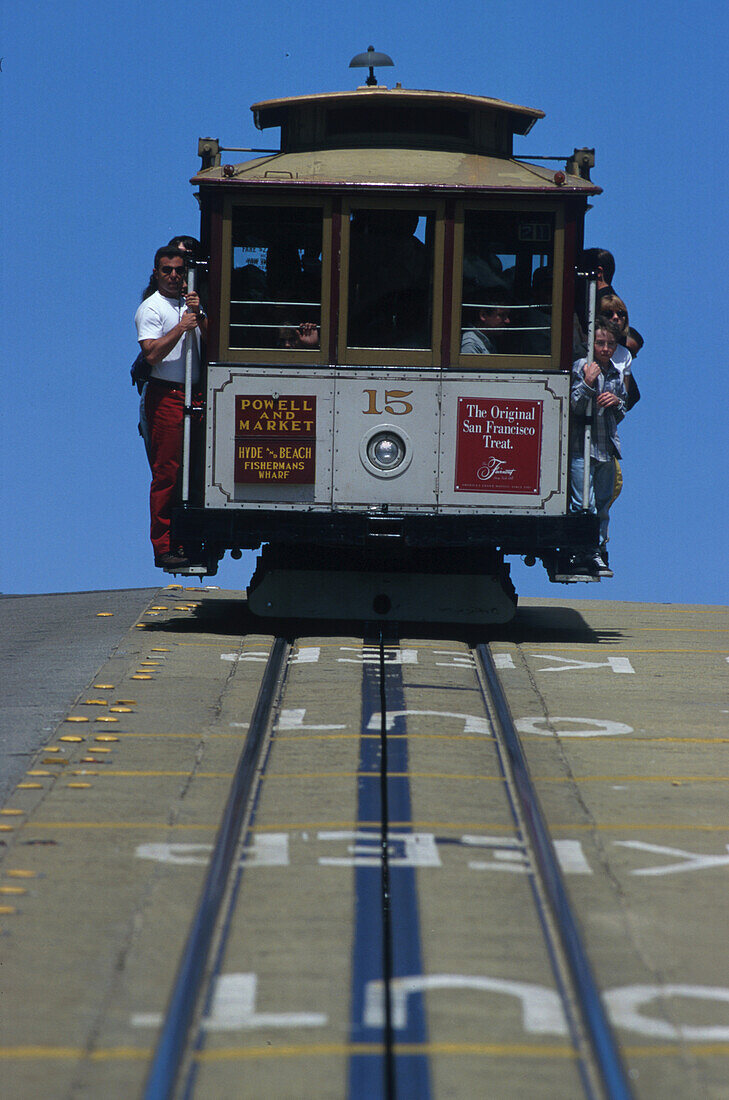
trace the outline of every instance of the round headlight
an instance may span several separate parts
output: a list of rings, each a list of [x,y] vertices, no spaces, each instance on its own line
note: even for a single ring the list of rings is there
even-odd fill
[[[386,471],[394,470],[401,464],[405,456],[405,448],[403,442],[396,435],[389,433],[381,433],[374,436],[369,442],[367,448],[367,455],[371,463],[379,469]]]

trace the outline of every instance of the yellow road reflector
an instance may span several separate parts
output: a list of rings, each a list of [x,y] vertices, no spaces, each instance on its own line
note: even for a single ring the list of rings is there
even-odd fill
[[[129,705],[131,706],[136,705],[137,701],[134,699],[116,699],[116,705]]]
[[[134,628],[142,629],[146,629],[146,624],[142,623],[136,623]]]
[[[88,722],[89,721],[88,717],[84,716],[69,716],[64,719],[65,722],[78,723]]]
[[[97,612],[97,617],[113,617],[113,613],[109,612],[99,612],[98,614]]]
[[[96,689],[101,690],[114,690],[114,685],[105,683],[97,683],[92,686]]]
[[[48,777],[53,773],[40,769],[30,769],[26,774],[30,776],[39,776]]]
[[[57,756],[57,757],[44,758],[41,762],[45,765],[66,766],[68,762],[65,758]]]
[[[0,809],[0,815],[9,816],[15,816],[22,815],[26,812],[20,809],[8,808]]]
[[[26,888],[21,886],[14,886],[0,886],[0,895],[22,895],[27,893]]]
[[[31,870],[15,868],[11,868],[4,872],[6,877],[27,879],[36,877],[36,872]]]
[[[80,735],[64,735],[59,738],[60,741],[64,742],[77,743],[82,742],[86,739]],[[61,751],[57,748],[53,750],[49,749],[44,750],[47,752],[54,751]]]
[[[14,906],[8,905],[0,905],[0,915],[10,915],[15,914],[17,910]]]
[[[67,786],[73,789],[83,789],[92,787],[90,783],[82,782],[70,782]]]
[[[109,708],[110,713],[132,713],[132,708],[128,706],[114,706]]]
[[[43,750],[47,753],[57,753],[62,751],[59,747],[55,746],[48,746]],[[60,740],[74,740],[76,739],[73,735],[69,735],[66,737],[61,737]]]
[[[97,735],[95,738],[96,741],[103,742],[118,742],[119,738],[115,736],[111,735]]]
[[[99,764],[107,762],[105,761],[101,761],[92,756],[82,757],[80,762],[84,763]],[[77,771],[71,774],[79,774]]]
[[[14,830],[14,826],[7,824],[0,824],[0,832],[9,832]]]
[[[16,789],[20,790],[33,789],[43,789],[43,785],[39,783],[19,783]],[[51,774],[49,773],[39,773],[35,772],[29,774]]]
[[[119,719],[115,717],[108,715],[100,715],[95,718],[95,722],[110,723],[114,723],[119,721]]]
[[[151,652],[155,653],[170,652],[169,648],[163,647],[152,647]]]
[[[89,748],[88,752],[92,752],[96,755],[113,752],[110,748],[103,747],[98,747],[94,746]],[[103,740],[118,740],[115,738],[107,737]],[[96,740],[100,740],[97,737]]]
[[[165,605],[154,605],[149,609],[152,611],[165,611],[171,609]]]
[[[136,680],[150,680],[153,678],[151,674],[143,673],[138,673],[131,676],[131,679]]]

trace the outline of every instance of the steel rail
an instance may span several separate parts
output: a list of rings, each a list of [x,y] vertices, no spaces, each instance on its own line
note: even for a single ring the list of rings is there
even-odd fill
[[[144,1100],[167,1100],[172,1097],[199,997],[218,918],[257,768],[277,690],[290,649],[290,642],[278,636],[273,644],[263,676],[243,749],[237,765],[208,868],[200,899],[184,949],[144,1090]]]
[[[480,643],[474,649],[479,667],[487,686],[509,763],[524,820],[548,902],[573,984],[586,1035],[608,1100],[632,1100],[633,1095],[617,1044],[601,1001],[600,992],[589,963],[554,850],[547,824],[534,787],[505,694],[488,647]],[[484,693],[484,682],[480,681]]]

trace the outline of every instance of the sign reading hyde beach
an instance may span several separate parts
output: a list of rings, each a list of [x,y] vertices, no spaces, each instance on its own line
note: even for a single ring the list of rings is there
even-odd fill
[[[315,480],[316,396],[284,395],[275,398],[270,395],[238,395],[235,400],[235,462],[234,479],[236,484],[253,484],[263,482],[279,482],[299,484],[313,484]]]
[[[534,400],[474,398],[460,397],[458,401],[455,491],[465,492],[538,494],[540,487],[540,468],[543,402]]]

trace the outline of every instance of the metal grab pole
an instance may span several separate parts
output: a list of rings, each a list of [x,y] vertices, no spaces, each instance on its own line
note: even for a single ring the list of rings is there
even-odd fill
[[[590,488],[590,465],[593,403],[591,398],[586,405],[583,455],[584,461],[582,499],[582,509],[589,510]],[[587,363],[591,362],[594,355],[597,287],[597,274],[591,272],[588,277],[589,282],[588,299],[588,342]]]
[[[186,332],[185,341],[185,378],[183,428],[182,479],[182,489],[181,493],[183,507],[187,507],[189,500],[191,429],[191,422],[193,342],[195,338],[195,330]],[[188,269],[187,288],[188,294],[195,291],[195,267],[193,262]]]

